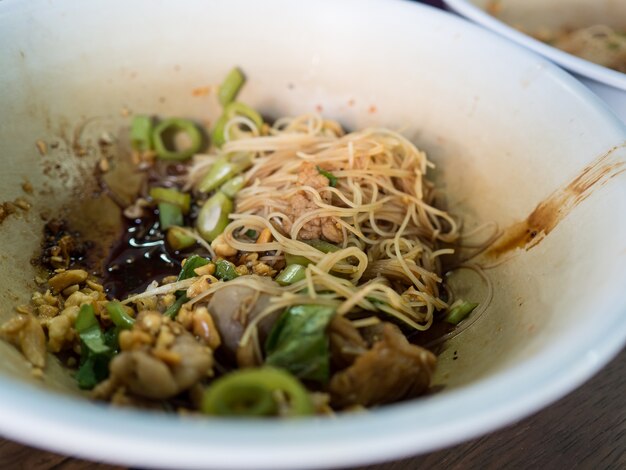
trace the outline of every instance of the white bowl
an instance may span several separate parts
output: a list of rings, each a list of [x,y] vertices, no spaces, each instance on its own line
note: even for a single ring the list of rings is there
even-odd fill
[[[79,398],[70,376],[52,359],[42,380],[33,379],[25,362],[13,347],[0,343],[0,433],[9,438],[62,453],[133,466],[191,468],[278,468],[323,467],[369,463],[430,451],[494,430],[542,408],[585,381],[619,351],[626,339],[626,219],[626,175],[617,171],[626,160],[626,129],[586,88],[549,62],[447,13],[413,3],[390,0],[293,2],[285,1],[173,2],[95,0],[90,2],[6,0],[0,3],[0,95],[2,155],[1,201],[20,197],[22,177],[50,191],[27,196],[35,205],[28,215],[7,219],[1,227],[0,322],[11,316],[9,305],[27,301],[35,272],[28,263],[39,242],[42,224],[39,214],[90,197],[73,190],[97,159],[97,151],[83,158],[65,154],[77,141],[86,147],[106,130],[113,133],[128,121],[119,110],[213,119],[210,97],[194,96],[191,89],[217,83],[233,65],[240,65],[250,78],[241,98],[271,116],[314,111],[318,106],[351,129],[377,124],[399,129],[428,152],[438,167],[434,177],[446,192],[452,211],[464,217],[468,226],[492,220],[504,228],[526,217],[542,201],[572,180],[601,155],[610,154],[591,168],[600,172],[597,183],[572,206],[562,207],[563,220],[534,248],[514,252],[512,258],[488,271],[496,292],[488,311],[469,329],[449,343],[442,355],[435,383],[446,387],[437,394],[363,414],[284,422],[196,419],[107,407]],[[36,139],[60,143],[43,158],[36,150]]]
[[[500,4],[501,10],[496,18],[487,12],[487,7],[493,0],[442,0],[449,8],[477,23],[530,49],[539,53],[572,72],[605,101],[623,121],[626,121],[626,74],[608,68],[583,59],[542,42],[515,28],[520,27],[529,34],[547,27],[557,31],[563,28],[575,28],[589,26],[593,24],[606,24],[622,30],[626,29],[626,2],[604,0],[501,0]]]

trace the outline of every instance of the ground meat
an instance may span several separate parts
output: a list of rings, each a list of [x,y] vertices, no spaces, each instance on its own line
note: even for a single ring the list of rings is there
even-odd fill
[[[374,344],[371,349],[358,357],[353,365],[344,370],[338,372],[332,377],[329,388],[333,405],[339,407],[354,405],[372,406],[387,403],[418,396],[427,390],[436,365],[436,357],[427,350],[409,343],[399,329],[391,324],[387,323],[383,325],[382,338]]]
[[[319,239],[323,238],[334,243],[339,243],[343,241],[343,236],[341,227],[333,217],[319,217],[305,223],[297,235],[299,239],[306,240]],[[313,196],[305,191],[299,191],[288,199],[289,205],[285,212],[289,219],[283,221],[284,229],[289,232],[294,222],[300,217],[318,209]],[[302,186],[310,186],[318,190],[325,188],[329,186],[329,180],[319,172],[316,166],[310,163],[306,162],[301,164],[300,169],[298,174],[297,185]],[[327,191],[319,192],[324,203],[330,203],[332,199],[332,195]]]

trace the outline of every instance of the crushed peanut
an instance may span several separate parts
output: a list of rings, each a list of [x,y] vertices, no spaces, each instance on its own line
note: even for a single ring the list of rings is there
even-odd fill
[[[47,281],[50,287],[57,292],[62,292],[66,288],[74,284],[81,284],[87,280],[88,274],[86,271],[79,269],[69,270],[60,273],[54,276]]]
[[[224,237],[220,233],[211,244],[211,246],[215,252],[217,256],[226,258],[234,256],[238,253],[238,250],[230,246],[226,241]]]
[[[194,272],[197,276],[209,275],[213,275],[216,271],[216,267],[214,263],[209,263],[205,265],[195,269]]]

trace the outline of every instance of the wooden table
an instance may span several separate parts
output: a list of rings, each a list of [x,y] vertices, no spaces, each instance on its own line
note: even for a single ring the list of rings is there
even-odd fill
[[[626,469],[626,349],[595,377],[579,389],[550,407],[519,423],[481,438],[444,450],[406,460],[365,467],[359,470],[404,470],[444,468],[448,470],[473,468],[488,469],[575,469]],[[35,449],[0,439],[0,469],[49,470],[80,470],[84,469],[111,470],[121,468],[79,460]]]

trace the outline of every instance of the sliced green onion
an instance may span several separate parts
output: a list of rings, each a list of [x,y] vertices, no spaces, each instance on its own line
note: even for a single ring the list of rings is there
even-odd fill
[[[254,230],[250,229],[245,232],[245,234],[246,236],[252,239],[256,240],[258,236],[258,232]]]
[[[227,260],[221,260],[216,263],[215,277],[224,281],[229,281],[239,276],[235,269],[235,265]]]
[[[182,226],[184,223],[183,216],[181,208],[177,205],[165,202],[162,202],[158,204],[160,226],[161,230],[166,230],[173,226]]]
[[[147,151],[152,149],[152,138],[153,122],[152,118],[148,116],[138,115],[133,118],[130,132],[131,146],[134,150],[141,151]]]
[[[243,103],[239,102],[233,102],[225,107],[225,114],[230,118],[228,119],[238,116],[246,117],[252,121],[259,130],[263,126],[263,120],[260,114],[255,110],[249,106]]]
[[[318,171],[321,175],[326,177],[329,181],[329,186],[334,187],[336,187],[338,178],[331,173],[325,170],[324,170],[318,166],[316,166],[316,167]]]
[[[89,304],[84,304],[80,309],[75,322],[75,328],[82,342],[91,353],[96,354],[104,354],[109,352],[110,348],[106,345],[105,340],[98,321],[95,316],[93,306]]]
[[[252,165],[252,155],[247,152],[237,152],[222,156],[216,160],[207,173],[202,179],[197,188],[203,192],[209,192],[224,184],[236,175],[244,171]]]
[[[117,301],[111,301],[106,304],[106,309],[110,317],[112,322],[118,327],[124,329],[130,329],[134,326],[135,321],[126,311],[121,303]]]
[[[179,274],[177,281],[179,281],[191,278],[196,277],[195,269],[208,264],[210,261],[207,259],[198,255],[191,255],[186,261]],[[174,319],[178,313],[183,304],[187,303],[190,300],[187,296],[184,290],[179,290],[174,293],[177,297],[176,301],[164,312],[164,316]]]
[[[226,142],[226,137],[224,133],[226,123],[235,116],[242,116],[251,120],[259,130],[263,124],[263,120],[259,113],[250,107],[240,102],[231,102],[225,107],[222,115],[216,123],[212,133],[212,141],[215,146],[220,147]]]
[[[217,120],[211,135],[212,142],[216,147],[220,148],[225,142],[224,130],[225,126],[229,119],[225,114],[221,114],[223,115]]]
[[[199,151],[202,143],[202,136],[197,126],[192,122],[188,120],[176,118],[171,118],[163,121],[157,125],[153,132],[152,136],[155,150],[158,158],[165,160],[186,160]],[[172,149],[168,149],[165,142],[165,134],[171,132],[184,132],[190,140],[190,145],[186,148],[180,150]]]
[[[164,312],[164,316],[174,319],[178,313],[183,304],[184,304],[190,300],[184,293]]]
[[[173,250],[178,251],[186,249],[196,244],[196,238],[189,236],[181,227],[173,226],[167,229],[166,239],[169,245]]]
[[[196,223],[196,227],[202,238],[210,242],[214,240],[222,233],[229,222],[229,216],[233,209],[233,201],[224,194],[219,191],[205,202],[200,211]]]
[[[288,266],[289,265],[298,265],[307,266],[312,263],[312,261],[305,257],[300,255],[295,255],[287,253],[285,253],[285,260]]]
[[[244,176],[239,175],[229,180],[220,187],[220,191],[230,198],[234,199],[239,191],[245,186],[246,181]]]
[[[191,197],[190,194],[179,191],[173,188],[154,187],[149,190],[150,197],[159,203],[164,202],[176,205],[180,207],[183,214],[189,213]]]
[[[281,407],[276,400],[277,393],[285,396],[287,405],[283,415],[290,417],[310,415],[314,413],[314,407],[307,391],[299,381],[286,371],[270,367],[264,367],[255,369],[246,369],[232,372],[214,381],[204,393],[201,407],[202,413],[221,416],[252,417],[277,416]]]
[[[283,286],[292,284],[302,280],[305,278],[305,273],[306,269],[305,266],[298,264],[289,264],[286,268],[281,271],[279,275],[275,278],[276,282]]]
[[[245,78],[242,72],[239,68],[236,67],[231,70],[219,87],[218,96],[221,105],[225,106],[234,101],[239,91],[245,82]]]
[[[444,319],[447,322],[453,324],[457,324],[469,315],[479,304],[466,301],[463,301],[458,305],[449,310]]]

